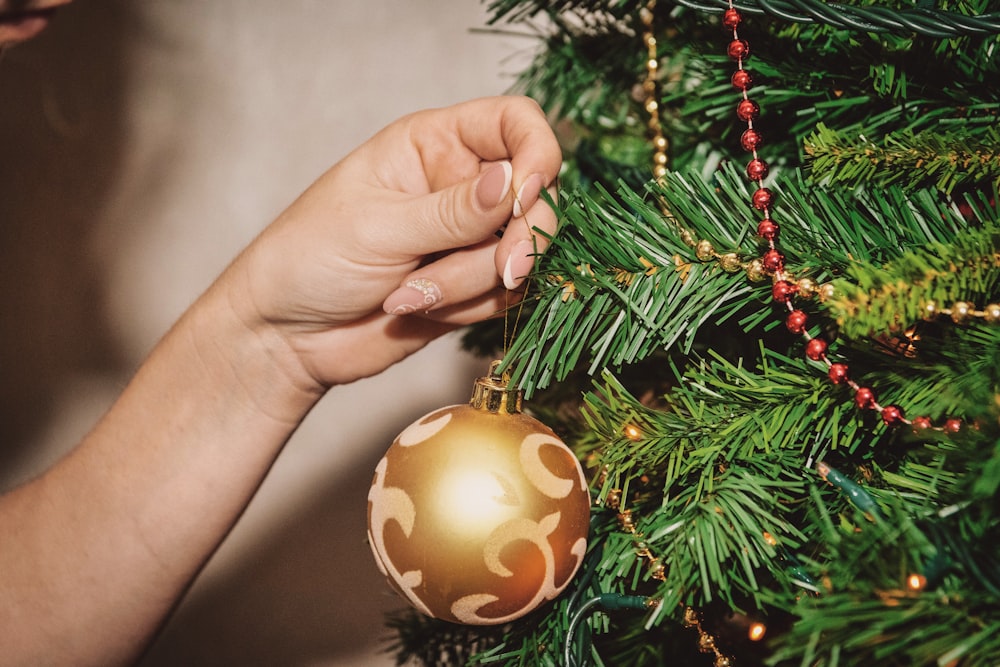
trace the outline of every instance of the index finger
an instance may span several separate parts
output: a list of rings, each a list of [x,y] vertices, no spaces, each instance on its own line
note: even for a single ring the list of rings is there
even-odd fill
[[[443,122],[466,155],[470,153],[482,162],[511,161],[514,192],[535,173],[540,176],[544,187],[551,185],[558,175],[562,162],[561,150],[547,119],[537,102],[525,96],[502,96],[470,100],[447,108],[427,111],[427,120],[431,126]],[[448,148],[442,145],[440,135],[436,133],[421,134],[418,121],[412,140],[423,158],[423,165],[432,191],[449,186],[468,177],[467,173],[459,175],[454,172],[456,154],[452,153],[451,160],[430,158],[439,155],[442,150],[455,150],[455,146]]]

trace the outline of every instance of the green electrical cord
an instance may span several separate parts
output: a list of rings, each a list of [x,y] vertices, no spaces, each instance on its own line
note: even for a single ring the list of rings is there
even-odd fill
[[[583,622],[595,611],[638,610],[646,610],[656,602],[652,599],[644,596],[628,595],[613,593],[603,593],[587,600],[577,608],[573,614],[567,631],[564,649],[564,667],[583,667],[587,647],[582,644],[574,647],[577,628]]]

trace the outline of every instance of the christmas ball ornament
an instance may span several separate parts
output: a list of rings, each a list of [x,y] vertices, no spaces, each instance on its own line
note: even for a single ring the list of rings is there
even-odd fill
[[[521,391],[508,389],[506,379],[496,373],[500,362],[494,362],[489,376],[476,380],[470,404],[450,406],[431,412],[402,431],[377,466],[368,497],[368,537],[377,565],[392,585],[411,605],[429,616],[453,622],[478,625],[500,624],[516,619],[555,597],[566,587],[584,559],[589,522],[590,498],[582,469],[570,449],[544,424],[521,412]]]

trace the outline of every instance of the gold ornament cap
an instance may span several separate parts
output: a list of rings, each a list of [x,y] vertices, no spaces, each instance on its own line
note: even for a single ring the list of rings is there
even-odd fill
[[[523,390],[508,388],[509,374],[498,372],[502,361],[496,360],[490,363],[489,375],[477,379],[474,384],[472,396],[469,403],[472,407],[496,414],[519,414],[522,408]]]

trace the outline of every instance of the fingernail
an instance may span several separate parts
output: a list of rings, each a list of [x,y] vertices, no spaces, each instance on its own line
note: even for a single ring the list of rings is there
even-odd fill
[[[541,174],[532,174],[523,183],[517,193],[513,208],[513,217],[521,217],[538,200],[543,182]]]
[[[518,243],[514,246],[506,262],[503,273],[503,281],[506,289],[515,289],[534,268],[535,258],[535,251],[534,244],[529,239]]]
[[[441,300],[442,296],[441,290],[433,281],[423,278],[407,281],[404,285],[393,292],[385,299],[383,306],[384,312],[395,315],[402,315],[420,311],[426,311]]]
[[[512,178],[512,166],[507,160],[492,167],[481,175],[475,189],[475,194],[478,204],[485,210],[493,209],[505,198],[511,186]]]

